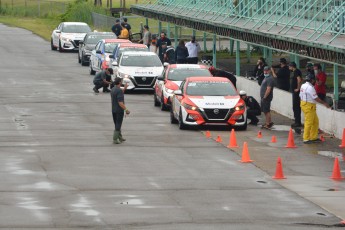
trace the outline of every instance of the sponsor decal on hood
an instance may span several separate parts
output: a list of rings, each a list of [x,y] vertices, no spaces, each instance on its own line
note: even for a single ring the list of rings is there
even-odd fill
[[[127,67],[121,66],[119,70],[120,72],[128,74],[132,76],[157,76],[161,75],[163,71],[163,67],[149,67],[145,68],[141,67]]]
[[[84,39],[84,38],[86,34],[87,33],[64,33],[60,36],[64,36],[62,37],[68,38],[74,40],[80,40]]]
[[[200,108],[234,108],[239,101],[240,97],[234,97],[230,98],[222,96],[202,96],[204,97],[192,98],[194,97],[189,97],[190,100],[196,105]]]

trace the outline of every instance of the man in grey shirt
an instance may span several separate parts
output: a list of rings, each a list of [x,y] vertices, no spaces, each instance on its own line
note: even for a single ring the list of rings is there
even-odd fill
[[[151,40],[152,42],[151,32],[149,31],[149,27],[146,25],[144,25],[143,28],[143,36],[142,40],[140,40],[141,43],[142,41],[144,45],[148,45],[147,46],[150,51]]]
[[[265,115],[265,123],[266,124],[262,125],[262,128],[270,129],[274,124],[271,119],[271,115],[270,110],[271,102],[273,98],[274,80],[272,74],[271,76],[271,71],[269,67],[265,65],[264,70],[264,79],[262,82],[260,90],[261,104],[261,109],[262,111]]]

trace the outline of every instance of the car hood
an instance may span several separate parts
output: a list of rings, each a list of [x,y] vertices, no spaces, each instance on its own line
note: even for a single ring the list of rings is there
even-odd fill
[[[173,90],[177,90],[181,84],[183,82],[181,81],[175,81],[167,80],[165,84],[165,87]]]
[[[125,67],[121,66],[118,70],[119,72],[131,75],[132,76],[159,76],[162,74],[164,67],[135,67],[131,66],[129,67]]]
[[[93,51],[91,50],[95,49],[95,45],[97,44],[86,44],[85,47],[86,51],[87,50]]]
[[[239,102],[240,98],[239,96],[189,96],[189,100],[191,100],[194,104],[200,108],[234,108],[238,102]]]
[[[87,33],[65,33],[61,32],[61,36],[65,38],[67,38],[73,40],[83,40],[86,34]]]

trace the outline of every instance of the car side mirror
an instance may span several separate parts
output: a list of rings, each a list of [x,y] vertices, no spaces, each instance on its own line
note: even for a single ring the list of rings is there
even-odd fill
[[[61,33],[61,31],[59,30],[55,30],[56,33]]]
[[[175,89],[174,94],[178,96],[182,96],[183,95],[181,90],[176,90]]]
[[[114,55],[109,55],[109,58],[114,58]]]
[[[118,66],[118,62],[117,61],[113,61],[115,62],[112,62],[112,66]]]
[[[101,50],[96,50],[97,55],[98,54],[102,54]]]

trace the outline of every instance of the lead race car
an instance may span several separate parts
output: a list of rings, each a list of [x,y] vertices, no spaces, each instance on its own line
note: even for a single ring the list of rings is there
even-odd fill
[[[174,91],[170,113],[170,117],[171,123],[178,123],[180,129],[185,129],[191,126],[198,127],[208,125],[222,125],[234,127],[240,130],[245,130],[247,127],[247,118],[245,102],[240,97],[234,86],[228,79],[219,77],[189,77],[183,82],[178,90]]]

